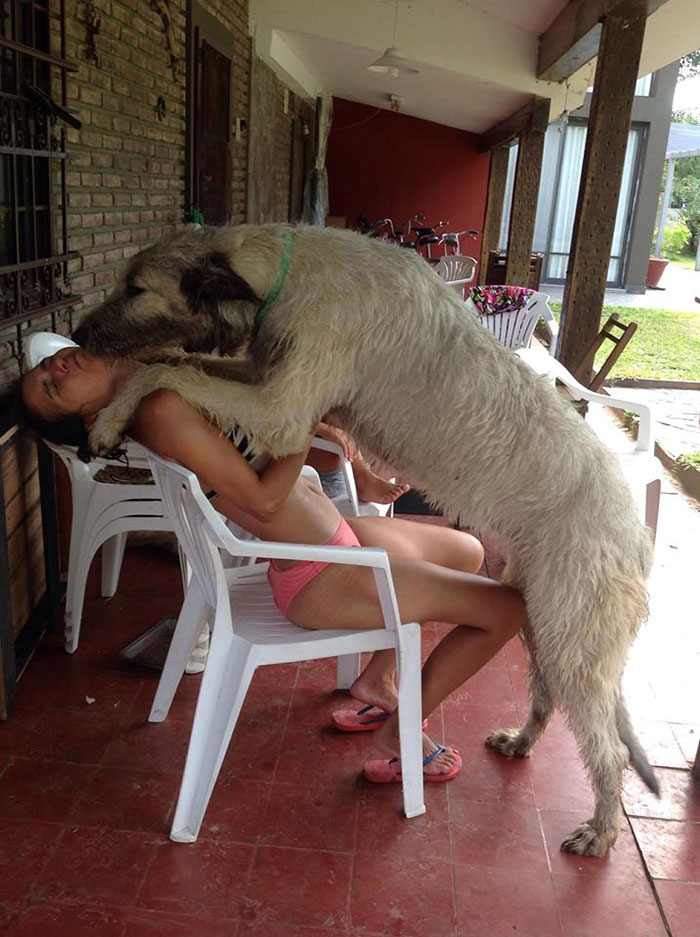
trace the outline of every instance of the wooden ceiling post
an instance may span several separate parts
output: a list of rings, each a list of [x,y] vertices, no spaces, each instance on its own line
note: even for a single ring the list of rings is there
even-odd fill
[[[589,118],[583,164],[562,306],[562,318],[557,357],[571,370],[577,366],[599,330],[632,109],[647,12],[645,0],[628,0],[604,18]]]
[[[509,148],[505,146],[496,146],[491,151],[487,200],[483,226],[479,273],[479,283],[484,285],[488,263],[489,251],[499,249],[500,233],[503,210],[503,205],[508,165]]]
[[[538,197],[545,135],[548,123],[550,99],[536,98],[534,102],[531,122],[519,135],[518,157],[513,189],[513,196],[510,219],[505,280],[510,285],[527,286],[529,273]]]

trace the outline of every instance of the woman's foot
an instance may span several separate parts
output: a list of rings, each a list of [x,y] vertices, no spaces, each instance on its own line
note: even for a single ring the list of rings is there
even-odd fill
[[[388,719],[398,705],[398,696],[394,678],[394,670],[385,668],[373,668],[378,672],[374,673],[370,665],[358,678],[350,688],[350,695],[362,705],[359,709],[346,709],[334,711],[332,715],[333,726],[342,731],[372,731]]]
[[[394,719],[375,731],[373,738],[378,748],[385,753],[392,756],[388,759],[371,760],[364,763],[363,773],[366,779],[374,783],[399,782],[402,778],[398,740],[391,724]],[[462,768],[462,759],[458,750],[436,743],[424,732],[423,737],[423,773],[425,781],[448,781],[457,776]]]
[[[458,751],[446,745],[438,745],[423,731],[422,741],[424,764],[424,774],[439,774],[452,771],[458,764],[461,768],[461,758]],[[373,742],[380,752],[390,757],[398,758],[400,754],[400,745],[398,729],[398,713],[394,715],[374,731]]]
[[[354,460],[353,468],[359,501],[366,503],[370,502],[382,504],[391,504],[408,491],[410,486],[390,481],[373,472],[366,463],[360,460]]]
[[[350,695],[356,700],[363,704],[375,707],[387,713],[393,713],[398,704],[398,694],[394,676],[395,672],[393,668],[390,672],[382,672],[375,675],[371,672],[372,667],[368,667],[355,681],[350,688]]]

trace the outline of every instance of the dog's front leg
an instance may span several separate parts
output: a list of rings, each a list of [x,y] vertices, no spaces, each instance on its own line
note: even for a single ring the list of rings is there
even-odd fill
[[[206,374],[198,368],[186,365],[172,366],[154,363],[135,374],[116,398],[101,411],[90,434],[90,446],[93,453],[102,454],[110,451],[121,441],[142,399],[157,389],[165,388],[173,390],[219,425],[224,432],[243,430],[256,452],[265,452],[277,458],[302,449],[313,426],[325,410],[311,392],[297,393],[293,382],[288,389],[279,378],[263,384],[247,385]]]
[[[278,383],[247,385],[218,378],[208,378],[217,397],[211,408],[206,407],[215,417],[222,429],[226,430],[238,427],[244,431],[256,452],[264,452],[276,459],[300,450],[304,447],[313,428],[323,414],[323,408],[314,407],[314,400],[304,399],[292,391],[285,393]]]

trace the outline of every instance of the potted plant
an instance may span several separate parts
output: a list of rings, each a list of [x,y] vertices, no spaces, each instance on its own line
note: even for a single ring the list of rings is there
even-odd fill
[[[646,282],[647,288],[659,289],[658,283],[670,261],[669,256],[676,256],[682,253],[689,242],[691,233],[688,227],[682,219],[679,219],[665,227],[664,232],[663,245],[658,257],[652,255],[649,259]]]
[[[659,282],[664,272],[670,261],[667,257],[663,256],[665,253],[665,249],[662,249],[660,257],[653,256],[649,257],[646,280],[646,287],[650,289],[659,289]]]

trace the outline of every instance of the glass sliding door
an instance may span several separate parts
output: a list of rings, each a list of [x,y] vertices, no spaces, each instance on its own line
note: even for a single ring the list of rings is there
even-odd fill
[[[583,162],[587,128],[585,124],[572,122],[565,126],[555,197],[553,201],[546,247],[545,278],[551,281],[563,281],[566,275]],[[640,128],[632,127],[629,134],[611,251],[611,258],[608,270],[608,285],[621,286],[630,222],[633,206],[642,133]],[[551,181],[543,177],[543,184]]]

